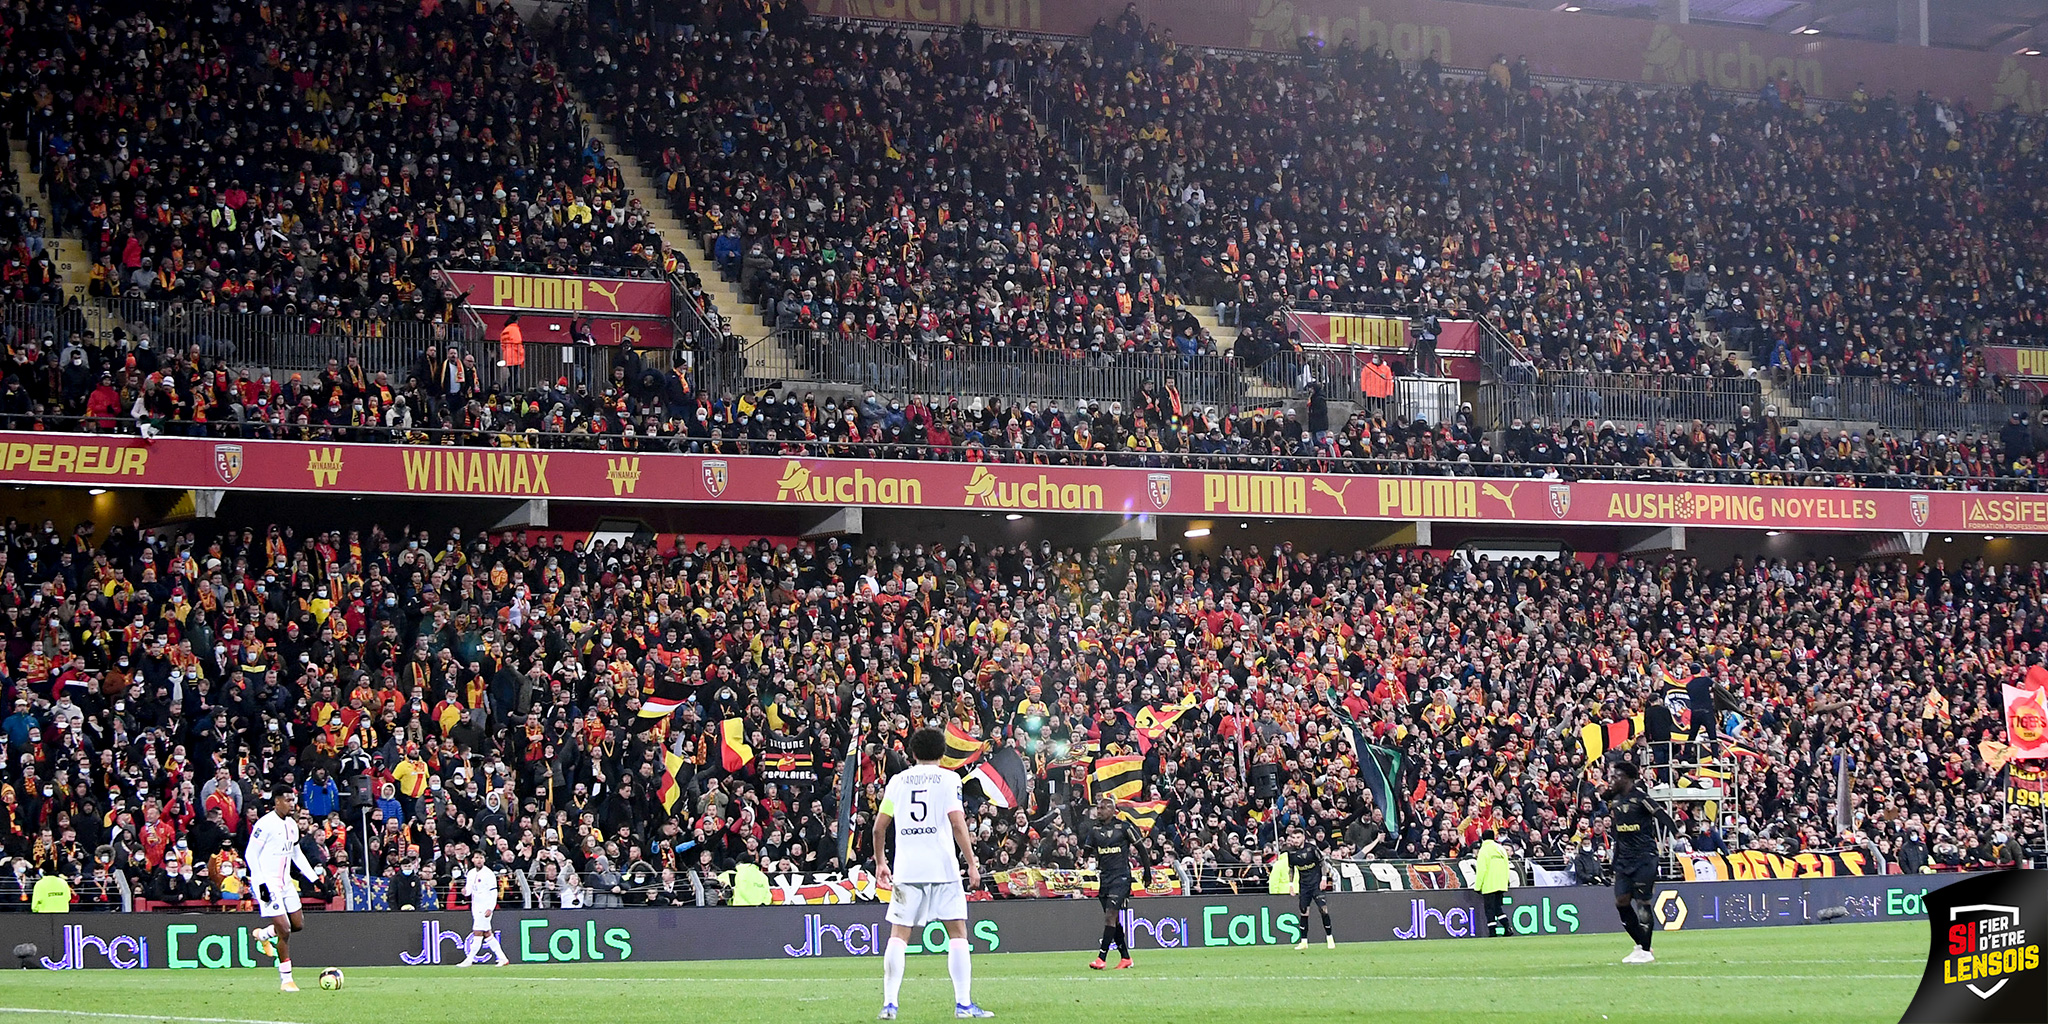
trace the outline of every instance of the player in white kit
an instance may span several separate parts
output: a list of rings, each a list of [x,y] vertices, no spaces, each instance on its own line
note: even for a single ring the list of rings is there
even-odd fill
[[[461,967],[476,964],[486,947],[495,955],[497,966],[506,966],[509,962],[493,929],[492,917],[499,893],[499,886],[496,874],[485,865],[485,853],[480,849],[471,853],[470,866],[465,876],[464,893],[471,903],[472,929],[466,958]]]
[[[884,954],[884,1004],[878,1019],[895,1020],[908,943],[912,930],[942,920],[949,936],[947,962],[954,989],[956,1018],[994,1017],[971,1000],[970,946],[966,937],[967,902],[960,878],[958,855],[966,857],[967,885],[978,888],[980,877],[961,802],[962,777],[940,765],[946,746],[945,733],[928,727],[912,735],[909,747],[918,764],[889,780],[874,828],[878,883],[892,892],[887,917],[893,929]],[[891,837],[895,840],[894,866],[886,855]]]
[[[309,862],[299,844],[300,832],[295,816],[297,799],[295,790],[284,786],[274,794],[272,811],[262,816],[253,828],[245,855],[249,880],[258,904],[258,915],[269,922],[251,933],[263,953],[275,957],[283,992],[295,992],[290,954],[290,935],[304,929],[301,903],[295,883],[290,879],[290,868],[295,865],[306,879],[318,881],[320,871]]]

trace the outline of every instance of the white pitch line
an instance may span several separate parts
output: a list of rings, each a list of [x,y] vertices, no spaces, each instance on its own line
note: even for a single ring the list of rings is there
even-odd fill
[[[526,982],[562,983],[621,982],[674,983],[727,983],[814,984],[822,982],[873,984],[875,979],[864,977],[720,977],[693,976],[651,977],[494,975],[488,979],[495,984]],[[1333,975],[1269,975],[1225,976],[1177,974],[1173,975],[1125,975],[1133,981],[1170,981],[1177,984],[1193,981],[1228,982],[1273,982],[1298,981],[1382,983],[1394,976],[1369,974]],[[1654,970],[1636,972],[1660,978],[1686,980],[1758,980],[1911,979],[1922,975],[1900,973],[1830,974],[1675,974]],[[1404,975],[1399,980],[1415,982],[1441,981],[1446,982],[1481,981],[1500,982],[1531,981],[1582,982],[1621,965],[1599,965],[1577,974],[1497,975]],[[1078,980],[1083,975],[1035,976],[1012,976],[978,975],[976,984],[1061,982]],[[436,983],[455,979],[435,978]]]
[[[0,1007],[0,1013],[121,1020],[188,1022],[192,1024],[296,1024],[296,1022],[255,1019],[166,1015],[160,1014],[137,1014],[58,1009],[14,1007]]]

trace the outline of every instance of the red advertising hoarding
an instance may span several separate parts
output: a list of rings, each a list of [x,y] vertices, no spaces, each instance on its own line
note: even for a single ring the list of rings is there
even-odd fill
[[[2001,346],[1982,347],[1986,371],[2004,377],[2031,380],[2048,380],[2048,348]]]
[[[135,438],[0,432],[0,483],[305,491],[353,494],[563,498],[617,502],[843,505],[948,509],[1496,523],[1541,526],[1672,526],[1819,531],[1950,531],[2048,534],[2048,494],[1597,482],[1564,483],[1529,479],[1453,477],[1389,477],[1185,469],[1105,468],[585,451],[514,450],[273,441],[229,441],[166,437],[147,444]]]
[[[2028,115],[2048,108],[2048,57],[1890,44],[1757,30],[1438,0],[1141,0],[1136,5],[1143,18],[1173,32],[1178,45],[1294,52],[1304,36],[1323,40],[1333,47],[1348,37],[1362,46],[1390,52],[1410,66],[1432,54],[1448,67],[1483,68],[1497,55],[1526,55],[1537,74],[1665,86],[1703,81],[1711,88],[1753,94],[1782,73],[1812,96],[1844,100],[1860,85],[1874,98],[1891,92],[1906,103],[1923,87],[1939,98],[1971,101],[1983,110],[2015,105]],[[869,18],[923,25],[961,25],[972,19],[985,27],[1085,36],[1099,20],[1112,21],[1123,11],[1123,0],[814,0],[810,9],[819,16]]]
[[[547,311],[587,315],[668,318],[673,312],[671,285],[666,280],[589,278],[469,271],[444,271],[448,279],[460,290],[469,293],[467,302],[479,310],[512,312]]]

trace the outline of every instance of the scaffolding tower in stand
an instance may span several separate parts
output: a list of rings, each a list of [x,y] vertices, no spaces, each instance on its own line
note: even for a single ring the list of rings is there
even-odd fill
[[[1698,812],[1689,816],[1694,820],[1717,819],[1740,808],[1740,769],[1737,759],[1718,752],[1722,744],[1712,739],[1704,741],[1652,741],[1647,744],[1648,762],[1642,770],[1647,796],[1676,820],[1680,817],[1680,804],[1692,804]],[[1667,878],[1682,878],[1676,855],[1667,844],[1663,864]]]

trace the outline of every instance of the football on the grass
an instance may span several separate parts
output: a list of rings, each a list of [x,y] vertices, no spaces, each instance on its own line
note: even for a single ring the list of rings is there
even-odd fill
[[[344,983],[344,974],[339,968],[330,967],[323,970],[319,977],[319,985],[321,989],[332,991],[340,990]]]

